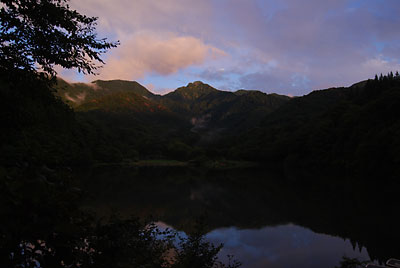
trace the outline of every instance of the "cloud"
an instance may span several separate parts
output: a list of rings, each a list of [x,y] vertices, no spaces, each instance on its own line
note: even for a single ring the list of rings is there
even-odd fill
[[[306,77],[310,80],[308,90],[352,83],[369,77],[382,68],[397,66],[392,62],[400,62],[398,51],[400,40],[398,26],[400,22],[400,18],[383,9],[390,9],[399,10],[400,2],[388,1],[391,8],[379,8],[375,5],[376,1],[363,1],[356,6],[356,1],[339,0],[331,1],[324,1],[308,0],[304,1],[290,0],[282,0],[277,8],[275,1],[264,1],[256,11],[254,7],[256,1],[246,4],[239,0],[234,1],[226,11],[225,16],[231,18],[230,23],[235,23],[234,32],[241,34],[236,37],[235,44],[239,43],[241,48],[252,51],[258,51],[258,54],[249,55],[254,65],[262,66],[265,62],[263,58],[272,60],[276,63],[273,70],[268,72],[262,70],[244,74],[242,81],[257,81],[257,85],[266,84],[283,84],[287,88],[291,88],[292,82],[291,77]],[[392,64],[378,65],[370,62],[379,57],[390,57]],[[380,53],[376,48],[376,42],[384,43],[384,49]],[[305,91],[300,86],[299,93]],[[252,14],[252,17],[239,14]],[[229,53],[235,56],[239,53]],[[286,72],[286,77],[281,75]]]
[[[348,86],[363,79],[373,78],[375,74],[381,73],[385,74],[391,71],[400,70],[400,63],[398,62],[385,59],[381,54],[373,58],[365,58],[364,61],[349,61],[337,66],[333,64],[328,69],[322,68],[318,69],[308,68],[301,69],[300,66],[278,66],[274,68],[257,71],[241,75],[239,79],[239,88],[256,89],[271,93],[272,92],[282,94],[298,96],[306,94],[315,89],[321,89],[333,87]],[[326,63],[327,67],[331,63]]]
[[[158,88],[155,88],[154,91],[151,91],[156,94],[163,95],[167,94],[175,90],[177,88],[167,88],[162,87]]]
[[[373,71],[379,70],[383,73],[385,74],[391,71],[398,70],[400,70],[400,63],[386,60],[381,57],[377,57],[377,58],[368,59],[367,61],[362,64],[361,69],[371,73],[378,74]]]
[[[288,74],[281,70],[276,70],[272,72],[266,71],[256,72],[247,74],[240,77],[239,81],[242,88],[250,89],[259,90],[269,93],[274,93],[290,95],[301,95],[305,94],[309,91],[310,85],[310,81],[308,77],[304,75],[300,74]]]
[[[154,92],[155,87],[154,84],[148,83],[150,84],[146,84],[143,86],[151,92]]]
[[[101,76],[88,78],[90,79],[138,79],[152,73],[164,75],[170,75],[184,68],[214,60],[225,54],[222,50],[211,44],[207,38],[207,34],[212,26],[210,17],[213,13],[210,1],[185,0],[165,0],[161,1],[155,0],[118,0],[114,1],[104,0],[71,0],[71,7],[82,13],[99,18],[97,29],[100,36],[106,36],[112,40],[120,40],[120,47],[113,49],[103,57],[107,64],[99,71]],[[198,23],[200,17],[202,22]]]
[[[207,33],[206,23],[211,27],[210,18],[212,11],[211,1],[185,0],[115,0],[111,1],[107,0],[71,0],[71,6],[87,15],[99,17],[99,27],[102,32],[113,33],[118,32],[119,36],[142,30],[158,31],[160,30],[185,34],[194,32],[199,33],[201,28]],[[198,22],[201,17],[201,23]]]
[[[203,70],[198,76],[202,79],[205,79],[209,81],[225,81],[229,80],[228,74],[229,76],[230,72],[226,72],[224,68],[214,69],[209,69],[211,68]]]
[[[203,69],[197,72],[199,76],[216,84],[224,83],[227,88],[258,88],[269,92],[272,88],[287,94],[300,95],[319,88],[347,85],[372,76],[376,73],[386,72],[388,68],[396,68],[400,62],[400,38],[398,25],[400,25],[400,2],[396,0],[385,0],[384,4],[377,0],[302,0],[217,0],[133,0],[88,0],[82,1],[72,0],[70,5],[83,13],[99,17],[98,29],[100,36],[107,36],[113,40],[119,39],[123,44],[106,55],[105,60],[107,64],[100,73],[103,78],[112,79],[116,78],[133,79],[155,73],[177,80],[186,80],[182,76],[185,72],[178,72],[194,65]],[[220,57],[226,53],[229,57]]]
[[[147,74],[152,72],[163,75],[169,75],[189,66],[202,64],[207,60],[212,60],[225,55],[222,50],[206,44],[199,39],[191,36],[178,36],[171,33],[167,34],[163,34],[151,32],[142,32],[122,40],[123,46],[112,51],[106,60],[106,65],[101,69],[99,78],[104,79],[125,79],[129,80],[142,78]]]

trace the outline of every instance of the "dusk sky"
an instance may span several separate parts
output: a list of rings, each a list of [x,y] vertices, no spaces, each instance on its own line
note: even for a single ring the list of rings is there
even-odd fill
[[[120,40],[121,45],[102,56],[106,63],[97,77],[84,77],[68,71],[60,71],[58,74],[70,81],[91,81],[95,79],[113,79],[136,80],[155,93],[165,93],[193,81],[200,80],[222,90],[256,89],[269,93],[273,92],[290,95],[304,95],[313,90],[337,86],[348,86],[358,81],[373,77],[377,73],[400,70],[400,0],[394,0],[130,0],[72,0],[70,6],[85,14],[99,17],[97,31],[100,37],[106,37],[112,40]]]

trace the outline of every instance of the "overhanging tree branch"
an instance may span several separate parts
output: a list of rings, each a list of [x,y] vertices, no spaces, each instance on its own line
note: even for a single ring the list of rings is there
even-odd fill
[[[99,39],[95,31],[97,18],[85,16],[70,8],[68,4],[69,0],[0,0],[0,68],[2,72],[24,71],[38,74],[38,69],[53,78],[57,73],[54,69],[55,64],[68,69],[75,68],[86,74],[93,74],[104,63],[100,56],[108,50],[119,45],[119,41],[115,42],[108,42],[105,38]]]

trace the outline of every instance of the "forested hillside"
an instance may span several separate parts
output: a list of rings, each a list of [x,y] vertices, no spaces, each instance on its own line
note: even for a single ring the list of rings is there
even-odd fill
[[[0,81],[1,85],[0,96],[0,113],[2,125],[2,130],[0,134],[1,144],[1,162],[6,166],[18,166],[38,163],[53,165],[66,165],[84,163],[90,158],[90,152],[85,143],[85,138],[80,126],[76,120],[74,111],[51,93],[51,89],[48,84],[34,78],[30,80],[16,80],[10,81],[2,77]]]
[[[266,117],[258,127],[239,137],[236,147],[231,151],[239,157],[265,162],[282,162],[288,170],[323,170],[327,169],[354,174],[367,177],[375,176],[389,179],[394,178],[399,174],[400,146],[399,134],[400,130],[400,75],[389,74],[375,79],[356,84],[348,88],[334,88],[325,90],[315,91],[305,96],[293,99]]]
[[[102,162],[119,162],[125,159],[168,159],[187,160],[205,157],[224,157],[221,153],[216,151],[213,145],[220,142],[227,136],[232,136],[247,130],[257,125],[265,115],[276,109],[291,98],[274,94],[268,95],[258,91],[247,91],[243,90],[236,92],[221,91],[199,81],[189,84],[163,96],[155,95],[136,82],[116,80],[110,81],[95,81],[89,84],[79,83],[68,83],[59,78],[56,88],[56,95],[62,98],[70,107],[74,109],[78,120],[82,125],[87,136],[87,145],[92,148],[94,160]]]

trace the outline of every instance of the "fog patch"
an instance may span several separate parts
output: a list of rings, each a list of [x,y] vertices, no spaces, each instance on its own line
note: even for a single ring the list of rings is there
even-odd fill
[[[192,117],[190,121],[193,126],[191,130],[191,131],[196,133],[200,130],[204,129],[207,127],[207,123],[208,123],[212,116],[211,114],[207,114],[199,117]]]
[[[97,84],[98,83],[92,82],[90,83],[84,84],[86,85],[90,88],[94,90],[95,91],[102,89],[104,89]]]
[[[76,104],[78,104],[82,103],[85,99],[87,94],[85,93],[87,92],[83,92],[78,94],[74,97],[70,96],[69,93],[65,93],[65,98],[70,101]]]

